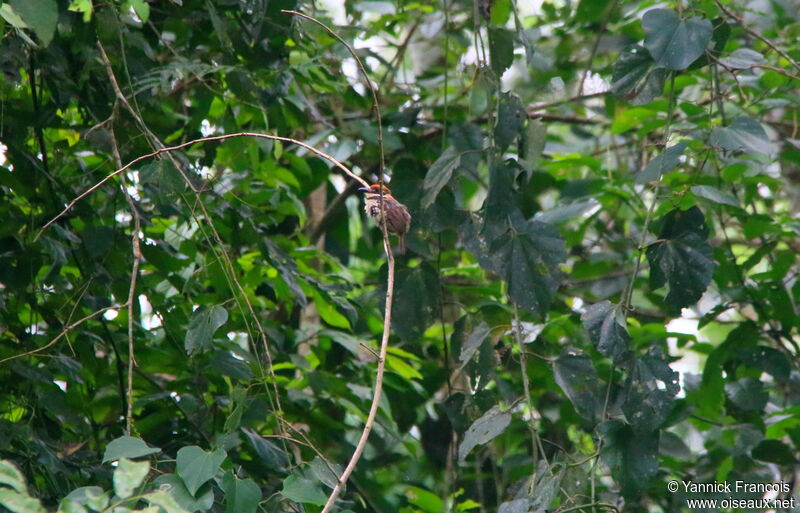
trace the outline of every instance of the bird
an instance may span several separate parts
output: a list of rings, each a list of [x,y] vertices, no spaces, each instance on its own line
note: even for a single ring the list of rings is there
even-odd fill
[[[405,236],[409,231],[412,219],[407,207],[398,201],[391,195],[391,191],[385,186],[381,184],[373,184],[367,187],[363,187],[358,190],[365,193],[365,213],[379,225],[383,223],[385,217],[387,231],[398,236],[399,253],[405,253]],[[381,197],[382,195],[383,207],[386,216],[381,215]]]

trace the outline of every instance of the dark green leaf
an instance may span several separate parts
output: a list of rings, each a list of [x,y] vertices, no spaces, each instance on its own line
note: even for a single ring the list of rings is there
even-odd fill
[[[625,97],[634,105],[642,105],[647,104],[662,94],[665,82],[668,75],[668,70],[655,68],[655,63],[645,48],[638,45],[634,45],[625,49],[620,55],[614,66],[612,77],[611,89],[616,95]]]
[[[489,27],[489,49],[492,69],[498,78],[502,76],[506,69],[510,67],[513,62],[514,54],[514,33],[507,29],[496,27]]]
[[[658,462],[657,458],[659,441],[658,432],[636,432],[630,427],[619,421],[608,421],[599,428],[604,441],[602,456],[604,461],[611,467],[613,475],[620,486],[624,496],[630,499],[638,496],[645,490],[658,471]]]
[[[678,381],[678,373],[672,370],[667,361],[655,353],[644,357],[636,359],[631,369],[625,391],[625,396],[622,408],[628,422],[634,431],[648,433],[660,428],[673,409],[674,399],[680,388]]]
[[[196,446],[187,446],[178,450],[176,460],[176,472],[183,480],[190,494],[194,497],[201,485],[215,476],[226,456],[226,452],[222,449],[218,449],[212,452],[207,452]]]
[[[440,287],[438,274],[428,263],[413,268],[403,267],[396,270],[395,293],[392,316],[392,328],[397,335],[406,340],[414,340],[420,337],[430,324],[436,320],[439,310]]]
[[[518,136],[526,120],[526,112],[519,97],[511,93],[502,93],[500,100],[496,124],[494,129],[495,141],[496,145],[501,151],[506,149]]]
[[[765,63],[765,57],[760,53],[748,48],[740,48],[735,50],[727,57],[720,59],[720,61],[726,68],[739,69],[747,69]]]
[[[14,12],[34,31],[41,42],[43,47],[47,47],[50,43],[54,35],[58,20],[58,7],[55,0],[38,0],[34,1],[26,0],[11,0],[10,5]]]
[[[737,151],[741,150],[765,154],[771,154],[771,143],[764,129],[758,121],[748,117],[736,117],[728,127],[715,128],[712,132],[708,143],[716,147],[731,151]]]
[[[753,458],[761,461],[765,461],[781,465],[796,465],[797,459],[794,455],[794,450],[786,444],[778,440],[762,440],[752,451]]]
[[[340,465],[332,464],[331,466],[318,456],[316,456],[309,465],[311,471],[315,477],[329,488],[333,489],[337,482],[338,482],[343,470]]]
[[[199,351],[207,350],[211,348],[214,334],[228,319],[228,313],[222,306],[216,305],[212,307],[201,306],[194,311],[190,320],[184,343],[187,354],[191,355]]]
[[[616,4],[611,0],[580,0],[575,13],[575,18],[577,21],[593,23],[600,23],[608,13],[608,11],[613,4]]]
[[[602,411],[604,402],[604,389],[601,385],[596,369],[591,359],[588,355],[565,349],[553,363],[553,370],[555,381],[568,397],[578,413],[588,420],[596,420]]]
[[[106,447],[103,458],[103,462],[115,461],[124,458],[132,459],[160,452],[161,448],[149,447],[142,439],[126,436],[122,436],[109,443]]]
[[[211,508],[214,502],[214,492],[212,486],[204,487],[204,491],[196,498],[191,495],[187,489],[183,481],[179,476],[170,473],[160,475],[153,481],[153,485],[160,489],[166,490],[179,505],[186,510],[192,512],[205,511]]]
[[[283,481],[283,488],[280,493],[287,498],[295,502],[302,503],[307,503],[321,506],[325,504],[327,497],[320,487],[318,480],[308,476],[300,469],[298,469]]]
[[[474,447],[485,444],[504,432],[511,420],[511,414],[507,412],[501,412],[497,406],[494,406],[478,419],[468,428],[458,449],[459,463],[463,465],[467,456]]]
[[[701,185],[691,187],[691,192],[697,196],[704,198],[716,203],[729,205],[735,207],[739,207],[739,201],[731,194],[712,186]]]
[[[460,153],[452,146],[447,148],[431,166],[426,175],[423,185],[424,193],[422,201],[422,207],[427,208],[432,204],[443,187],[448,184],[452,176],[453,172],[460,164]]]
[[[262,497],[261,488],[251,479],[240,479],[234,476],[232,472],[226,472],[222,481],[222,487],[225,493],[226,513],[253,513],[255,512]]]
[[[779,381],[785,381],[789,379],[791,371],[791,364],[785,353],[771,347],[765,346],[759,346],[751,348],[747,348],[738,353],[743,363],[751,367],[763,370]]]
[[[473,356],[491,331],[491,329],[485,322],[481,322],[470,334],[466,339],[462,345],[459,357],[459,361],[463,367]]]
[[[699,299],[710,283],[715,265],[711,248],[707,241],[708,232],[702,212],[696,206],[685,211],[673,210],[664,217],[659,239],[647,248],[646,254],[650,267],[650,285],[654,290],[662,287],[665,283],[669,283],[669,292],[665,299],[668,315],[679,315],[682,308],[692,305]]]
[[[469,251],[477,257],[482,267],[495,273],[507,282],[509,296],[515,304],[538,315],[542,315],[550,303],[561,280],[559,265],[566,257],[564,242],[556,228],[549,224],[533,220],[524,220],[518,212],[513,212],[508,220],[487,220],[484,230],[479,233],[475,224],[467,225],[461,233],[462,240]],[[488,204],[492,194],[490,189],[490,197],[486,199]],[[487,217],[491,210],[487,207]]]
[[[688,141],[681,141],[674,145],[667,148],[659,155],[652,159],[642,171],[636,177],[635,183],[640,184],[644,184],[649,182],[658,180],[662,174],[671,171],[679,165],[681,156],[688,145]]]
[[[619,305],[615,305],[608,301],[603,301],[589,307],[581,317],[584,327],[587,331],[592,342],[596,345],[599,352],[617,362],[627,348],[630,342],[630,337],[627,331],[625,318]]]
[[[682,21],[676,11],[664,9],[651,9],[645,13],[642,19],[642,26],[645,32],[645,40],[644,45],[648,50],[656,63],[656,67],[674,70],[681,70],[685,69],[704,53],[712,37],[712,23],[708,20],[697,16]]]
[[[725,392],[729,400],[740,409],[745,411],[758,412],[762,410],[767,403],[768,399],[768,392],[764,390],[763,383],[756,379],[747,377],[736,381],[725,383]]]
[[[246,428],[242,430],[245,434],[258,455],[266,466],[272,470],[278,472],[285,472],[286,468],[289,464],[289,458],[285,451],[275,444],[252,430]]]

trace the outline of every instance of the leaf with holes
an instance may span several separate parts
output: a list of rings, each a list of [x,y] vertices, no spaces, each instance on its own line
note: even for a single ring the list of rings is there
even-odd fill
[[[630,337],[627,331],[625,318],[619,305],[615,305],[606,300],[593,305],[587,309],[581,317],[584,327],[600,353],[617,362],[630,344]]]
[[[603,408],[604,400],[603,390],[595,367],[591,359],[588,355],[568,349],[564,349],[560,356],[553,363],[553,370],[555,381],[568,397],[578,413],[580,415],[588,420],[597,420]]]
[[[685,211],[675,210],[668,213],[661,222],[662,227],[658,239],[646,249],[646,256],[650,266],[650,285],[653,290],[668,284],[670,288],[665,300],[668,315],[679,315],[682,308],[692,305],[699,300],[711,281],[715,265],[712,248],[707,242],[708,232],[702,212],[695,206]]]
[[[464,435],[464,439],[460,445],[458,452],[460,464],[464,464],[466,457],[474,447],[485,444],[504,432],[511,420],[511,414],[507,412],[501,412],[496,404],[468,428]]]

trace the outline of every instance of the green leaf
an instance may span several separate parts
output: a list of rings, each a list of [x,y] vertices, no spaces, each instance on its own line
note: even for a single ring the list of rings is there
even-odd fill
[[[142,23],[146,23],[148,21],[150,13],[150,7],[148,3],[144,0],[130,0],[130,4],[136,14],[136,16],[140,19]]]
[[[668,282],[669,292],[665,299],[668,315],[679,315],[682,308],[692,305],[699,300],[711,281],[715,265],[712,249],[707,240],[708,232],[702,212],[695,206],[685,211],[675,210],[668,213],[662,221],[662,228],[658,239],[646,249],[646,256],[650,265],[650,285],[652,289],[658,289]]]
[[[190,494],[194,496],[201,485],[214,477],[219,469],[226,456],[226,452],[222,449],[218,449],[212,452],[208,452],[196,446],[187,446],[180,449],[177,454],[176,461],[176,472],[183,480]]]
[[[578,414],[587,419],[593,421],[597,419],[602,411],[604,400],[603,388],[600,383],[595,366],[588,355],[565,349],[553,363],[554,379],[570,400]]]
[[[110,461],[115,461],[124,458],[132,459],[160,452],[162,449],[155,447],[150,447],[142,440],[138,438],[126,436],[122,436],[110,442],[106,447],[103,458],[103,463]]]
[[[591,306],[580,316],[584,327],[600,353],[610,358],[617,363],[630,343],[630,337],[627,331],[625,317],[619,305],[615,305],[606,300]]]
[[[606,16],[609,9],[615,3],[611,0],[580,0],[575,13],[575,20],[582,22],[596,23],[600,23],[602,19]]]
[[[724,204],[736,207],[740,206],[738,200],[731,194],[723,191],[713,186],[701,185],[696,186],[692,186],[690,190],[695,195],[719,204]]]
[[[726,383],[724,388],[728,399],[740,409],[749,412],[761,412],[766,405],[769,398],[769,393],[765,390],[762,382],[753,378],[747,377],[736,381]]]
[[[659,439],[658,432],[636,432],[630,427],[619,421],[614,420],[606,422],[598,428],[604,441],[602,456],[603,460],[611,467],[615,479],[620,485],[623,495],[628,499],[637,497],[646,489],[650,481],[656,476],[658,469],[658,451]]]
[[[514,33],[507,29],[496,27],[489,27],[489,49],[491,64],[491,68],[499,79],[503,74],[513,63],[514,53]]]
[[[651,432],[661,427],[672,411],[675,397],[680,389],[678,373],[672,369],[664,358],[654,350],[647,356],[638,358],[634,361],[626,384],[624,401],[622,405],[622,409],[628,422],[635,432]]]
[[[470,334],[464,342],[460,349],[459,361],[462,367],[471,360],[474,355],[491,331],[491,329],[485,322],[481,322]]]
[[[315,477],[326,486],[331,489],[333,489],[337,483],[343,471],[342,466],[335,464],[330,465],[318,456],[316,456],[309,465],[309,467]]]
[[[50,43],[54,35],[58,20],[58,7],[55,0],[38,0],[34,1],[26,0],[11,0],[10,5],[13,10],[35,33],[41,42],[43,47],[47,47]]]
[[[184,343],[187,354],[191,355],[197,352],[212,348],[213,334],[228,320],[228,313],[221,305],[216,305],[209,308],[205,306],[201,306],[194,311],[190,320]]]
[[[419,379],[423,379],[423,377],[417,370],[400,358],[392,355],[387,355],[386,361],[387,367],[402,377],[406,380]]]
[[[405,495],[409,503],[415,506],[426,513],[440,513],[444,511],[445,504],[443,500],[436,494],[422,488],[414,486],[410,486],[405,490]]]
[[[525,122],[527,115],[520,98],[516,95],[511,93],[503,93],[500,98],[499,106],[496,124],[494,129],[495,141],[496,145],[501,151],[506,149],[515,139],[519,134]]]
[[[92,510],[100,512],[104,510],[108,505],[110,492],[104,492],[103,489],[97,486],[87,486],[78,488],[69,493],[63,500],[73,502],[73,506],[64,506],[68,507],[81,506],[77,509],[87,506]]]
[[[507,220],[487,220],[485,228],[480,233],[474,224],[465,226],[461,234],[462,241],[470,252],[478,258],[482,267],[499,275],[508,285],[508,295],[515,304],[537,315],[542,315],[546,310],[559,286],[561,278],[559,264],[566,259],[564,241],[556,228],[549,224],[534,220],[526,220],[515,210]]]
[[[153,485],[159,489],[167,491],[178,505],[189,512],[206,511],[210,509],[214,503],[214,492],[212,486],[207,486],[197,499],[190,494],[183,480],[175,474],[161,474],[153,481]]]
[[[16,13],[11,5],[12,4],[4,3],[0,5],[0,16],[13,27],[19,29],[30,28],[21,17]]]
[[[277,472],[284,473],[289,463],[289,457],[284,450],[269,440],[263,437],[251,429],[244,428],[243,431],[250,441],[258,456],[267,467]]]
[[[460,154],[454,147],[449,146],[430,167],[425,177],[423,185],[424,194],[422,201],[422,205],[425,209],[432,205],[442,188],[448,184],[454,171],[460,164]]]
[[[685,149],[688,145],[688,141],[681,141],[676,144],[667,148],[659,155],[652,159],[636,177],[635,183],[640,184],[644,184],[652,181],[656,181],[665,173],[671,171],[680,164],[680,158],[683,154]]]
[[[642,26],[645,32],[645,40],[644,45],[648,50],[653,58],[657,68],[664,68],[672,70],[683,70],[705,53],[706,48],[711,40],[713,31],[711,22],[705,18],[693,17],[682,21],[674,10],[660,9],[651,9],[645,13],[642,19]]]
[[[240,479],[234,476],[232,472],[227,472],[223,478],[222,487],[225,493],[226,513],[253,513],[255,512],[262,497],[262,492],[258,485],[251,479]]]
[[[395,280],[395,296],[392,315],[392,329],[399,336],[405,340],[415,340],[420,338],[429,325],[436,320],[439,310],[440,287],[438,274],[430,264],[425,263],[413,268],[404,267],[397,268]]]
[[[139,462],[135,462],[126,458],[121,458],[117,467],[114,472],[113,477],[114,490],[117,496],[122,499],[130,497],[133,493],[135,489],[139,487],[149,472],[150,468],[149,462],[145,461]]]
[[[716,147],[731,151],[747,151],[765,154],[770,154],[772,149],[771,143],[762,125],[757,121],[748,117],[736,117],[728,127],[723,127],[715,128],[710,135],[709,144]]]
[[[547,136],[547,126],[539,119],[529,119],[525,132],[524,147],[521,152],[524,156],[521,161],[522,166],[528,171],[531,172],[533,168],[540,160],[546,144]]]
[[[740,48],[733,51],[730,56],[720,59],[721,64],[727,68],[736,69],[748,69],[766,63],[766,60],[762,54],[754,50],[746,48]]]
[[[751,454],[753,458],[762,461],[773,463],[780,465],[796,465],[797,459],[794,455],[794,450],[786,444],[778,440],[763,440],[752,450]]]
[[[326,503],[327,498],[325,494],[321,489],[317,480],[307,476],[304,471],[298,469],[283,481],[283,488],[280,493],[285,497],[295,502],[302,503],[307,503],[322,506]]]
[[[9,486],[21,493],[27,493],[27,489],[24,477],[14,464],[7,460],[0,460],[0,484]]]
[[[768,373],[775,379],[781,381],[787,381],[790,377],[792,365],[786,355],[782,352],[774,348],[766,346],[755,347],[744,349],[737,354],[744,364]]]
[[[160,490],[145,495],[143,498],[151,504],[163,508],[166,513],[191,513],[178,504],[176,501],[167,491]]]
[[[41,504],[40,500],[29,496],[27,493],[21,493],[12,489],[4,487],[0,489],[0,506],[14,513],[46,513],[45,509]]]
[[[495,405],[472,424],[466,431],[462,442],[458,449],[459,464],[464,465],[465,459],[472,449],[479,445],[485,444],[504,432],[511,420],[511,414],[507,412],[501,412],[498,406]]]

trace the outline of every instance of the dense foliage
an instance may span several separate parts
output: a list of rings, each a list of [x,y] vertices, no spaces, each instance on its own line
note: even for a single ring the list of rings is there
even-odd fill
[[[668,489],[668,481],[785,483],[777,498],[795,497],[800,431],[799,128],[800,14],[790,0],[567,1],[332,2],[330,6],[285,0],[36,0],[0,1],[0,221],[0,466],[0,503],[14,512],[61,511],[319,511],[358,440],[369,408],[382,327],[387,268],[379,230],[365,220],[356,186],[325,158],[291,143],[245,136],[191,143],[206,136],[255,132],[297,139],[340,160],[370,182],[382,175],[414,217],[407,255],[397,256],[391,340],[379,413],[366,450],[337,505],[338,511],[415,512],[683,511],[688,498],[760,498],[755,491],[701,495]],[[283,10],[312,14],[355,48],[378,94],[379,112],[349,49],[323,27]]]

